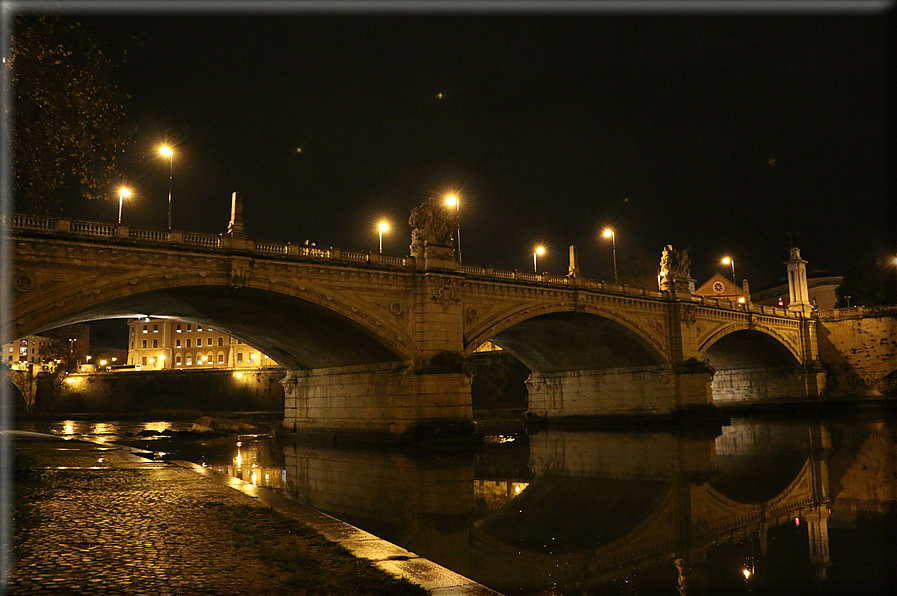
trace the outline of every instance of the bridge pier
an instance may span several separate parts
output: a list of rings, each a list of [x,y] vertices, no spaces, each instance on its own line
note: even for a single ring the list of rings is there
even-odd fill
[[[600,416],[667,415],[711,405],[711,369],[696,360],[674,366],[655,366],[543,373],[533,372],[527,382],[529,401],[528,415],[536,419],[554,420]]]
[[[416,440],[448,432],[472,431],[471,376],[459,367],[437,370],[432,367],[417,366],[400,363],[381,364],[300,371],[290,371],[282,382],[285,393],[284,427],[295,432],[342,433],[400,439]]]

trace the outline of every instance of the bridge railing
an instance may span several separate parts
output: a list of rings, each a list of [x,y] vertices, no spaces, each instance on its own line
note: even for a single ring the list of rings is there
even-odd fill
[[[14,214],[11,218],[3,217],[0,224],[14,229],[64,233],[104,238],[119,238],[156,243],[185,244],[210,249],[219,249],[231,246],[228,242],[230,236],[126,226],[114,224],[19,214]],[[520,281],[589,289],[601,292],[657,299],[665,299],[668,293],[658,290],[582,278],[469,265],[463,264],[460,269],[465,275],[503,281]],[[259,254],[303,257],[316,259],[369,264],[406,268],[414,266],[414,258],[329,248],[319,248],[315,245],[246,240],[242,248]],[[798,315],[783,308],[739,302],[724,298],[693,296],[692,301],[703,306],[761,313],[780,317],[797,318]],[[848,313],[843,309],[838,314],[843,317],[860,315],[855,308]]]

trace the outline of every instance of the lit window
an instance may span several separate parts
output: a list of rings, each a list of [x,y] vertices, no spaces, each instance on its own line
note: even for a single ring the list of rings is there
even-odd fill
[[[142,331],[143,333],[147,333],[148,331],[148,327],[147,325],[143,325],[142,327]]]
[[[180,324],[179,323],[176,327],[176,333],[180,333],[182,332],[182,328]]]
[[[224,354],[223,352],[219,352],[218,355],[218,364],[223,364],[224,362]]]
[[[189,354],[189,352],[186,356],[186,365],[192,365],[192,354]]]
[[[182,363],[182,358],[180,354],[176,354],[175,359],[177,367],[178,365],[179,367]]]
[[[243,362],[243,354],[242,352],[238,352],[237,355],[237,362]]]
[[[202,331],[202,327],[203,326],[199,325],[197,327],[197,332],[201,332]]]
[[[192,330],[192,324],[187,324],[186,329],[187,332],[191,332]]]
[[[181,341],[182,340],[178,339],[176,341],[176,348],[181,348]]]
[[[153,327],[153,333],[157,333],[159,332],[158,325],[159,324],[154,324]]]

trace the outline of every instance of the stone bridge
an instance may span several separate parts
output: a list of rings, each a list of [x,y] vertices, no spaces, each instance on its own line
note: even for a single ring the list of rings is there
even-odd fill
[[[15,215],[2,224],[11,241],[4,268],[12,289],[12,316],[3,318],[3,342],[63,325],[107,318],[145,316],[177,318],[210,326],[240,338],[287,368],[285,426],[292,429],[318,428],[397,433],[472,417],[469,356],[487,340],[505,349],[533,371],[528,382],[530,415],[545,418],[615,414],[674,414],[725,400],[816,396],[826,381],[817,361],[816,321],[800,311],[696,297],[680,286],[664,290],[630,287],[581,278],[479,267],[459,263],[451,247],[418,240],[407,257],[249,239],[233,214],[228,233],[218,235],[140,228],[104,223]]]

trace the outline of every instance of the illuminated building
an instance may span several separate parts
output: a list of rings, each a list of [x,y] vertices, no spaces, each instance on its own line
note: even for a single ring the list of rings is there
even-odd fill
[[[258,368],[279,365],[256,349],[239,340],[212,328],[198,324],[178,320],[146,317],[128,320],[129,338],[127,364],[139,370],[242,368]]]
[[[47,337],[36,335],[28,335],[3,346],[3,354],[7,357],[3,360],[12,370],[24,370],[30,365],[38,364],[43,365],[52,365],[54,352],[51,347],[55,340]]]

